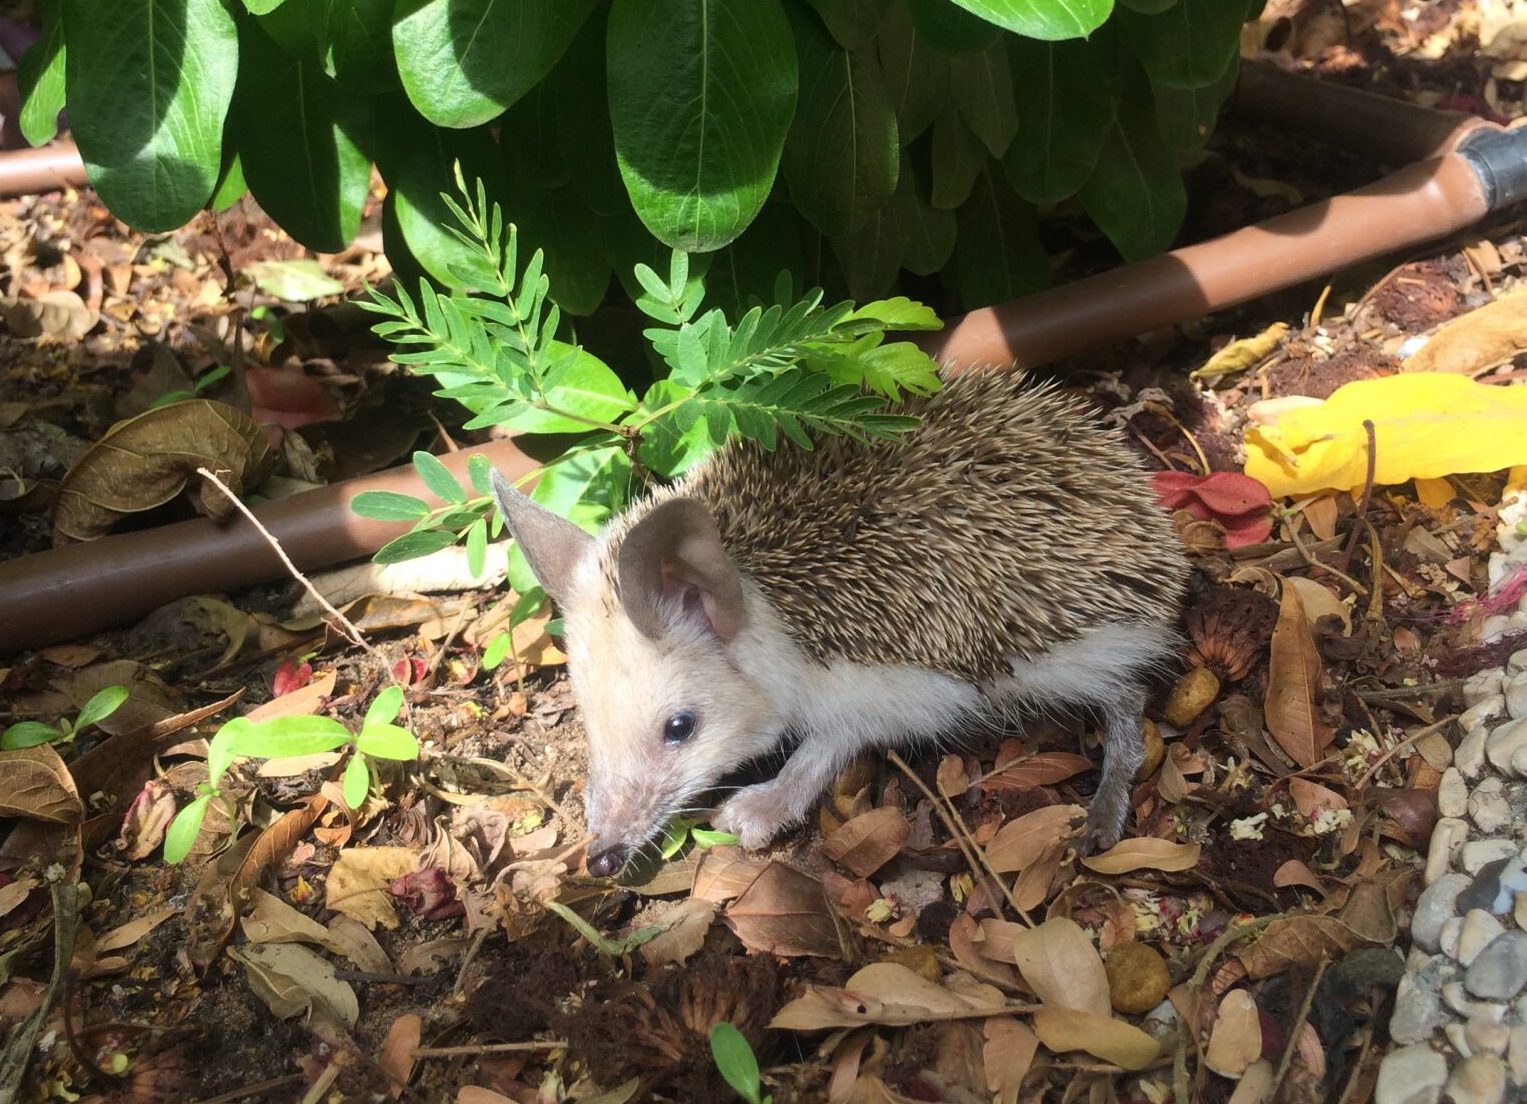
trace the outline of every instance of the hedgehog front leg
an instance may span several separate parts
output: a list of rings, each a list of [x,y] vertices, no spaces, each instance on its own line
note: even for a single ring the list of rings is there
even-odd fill
[[[821,795],[833,782],[841,768],[859,748],[845,749],[843,740],[820,733],[807,733],[795,748],[775,779],[742,788],[725,802],[713,822],[717,828],[737,835],[743,847],[753,851],[764,847],[782,830],[803,820]]]

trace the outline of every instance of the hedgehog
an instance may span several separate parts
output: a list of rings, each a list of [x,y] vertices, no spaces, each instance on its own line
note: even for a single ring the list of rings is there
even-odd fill
[[[568,667],[589,745],[587,869],[596,876],[615,876],[679,814],[748,762],[785,750],[778,776],[731,792],[712,822],[756,850],[805,817],[842,768],[867,750],[894,748],[1034,711],[1079,710],[1101,723],[1104,750],[1101,775],[1089,809],[1084,847],[1111,847],[1123,834],[1131,778],[1142,759],[1141,719],[1152,675],[1173,661],[1189,567],[1176,533],[1151,493],[1145,466],[1118,432],[1104,427],[1052,384],[1035,384],[1018,372],[954,374],[930,397],[909,398],[899,408],[922,419],[898,441],[816,437],[810,449],[738,441],[723,445],[674,483],[654,489],[592,536],[492,475],[494,498],[537,578],[563,613]]]

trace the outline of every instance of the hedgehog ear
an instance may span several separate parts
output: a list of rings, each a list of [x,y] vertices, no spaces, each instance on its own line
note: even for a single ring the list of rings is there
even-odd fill
[[[727,555],[714,518],[705,506],[692,498],[670,498],[649,510],[625,535],[618,556],[618,578],[622,605],[633,624],[649,639],[660,639],[668,630],[663,610],[695,610],[703,615],[711,631],[725,643],[735,638],[743,619],[743,596],[739,574]]]
[[[538,504],[516,489],[496,468],[489,473],[493,497],[512,535],[524,553],[537,579],[556,603],[565,607],[574,569],[593,543],[594,538],[566,519]]]

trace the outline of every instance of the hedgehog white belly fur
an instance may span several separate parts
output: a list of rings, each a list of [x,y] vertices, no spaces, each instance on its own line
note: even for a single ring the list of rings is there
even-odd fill
[[[864,749],[898,746],[1013,707],[1095,709],[1105,726],[1104,766],[1088,819],[1092,842],[1110,846],[1122,833],[1131,778],[1141,758],[1140,719],[1148,673],[1170,659],[1188,567],[1175,531],[1151,495],[1144,467],[1117,433],[1103,428],[1051,386],[1029,386],[1015,373],[962,373],[931,398],[907,404],[924,422],[900,444],[821,439],[813,451],[729,444],[680,480],[632,506],[593,538],[494,477],[495,498],[538,577],[563,612],[571,676],[589,738],[589,870],[612,875],[727,773],[795,736],[798,741],[776,779],[741,789],[727,800],[715,822],[755,849],[804,816],[843,766]]]

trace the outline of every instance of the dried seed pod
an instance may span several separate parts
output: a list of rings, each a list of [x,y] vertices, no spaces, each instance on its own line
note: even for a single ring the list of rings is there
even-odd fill
[[[1187,656],[1190,663],[1209,669],[1224,682],[1236,682],[1244,678],[1270,639],[1277,616],[1277,602],[1255,591],[1243,587],[1218,586],[1199,596],[1186,616],[1186,624],[1191,640]]]

